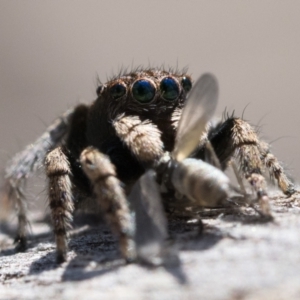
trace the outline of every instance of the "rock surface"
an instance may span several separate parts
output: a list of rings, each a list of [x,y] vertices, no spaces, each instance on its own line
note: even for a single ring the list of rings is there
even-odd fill
[[[288,199],[273,197],[272,204],[275,221],[267,223],[259,222],[249,208],[242,213],[215,211],[217,216],[212,217],[208,216],[203,220],[204,226],[203,234],[198,236],[192,231],[188,231],[183,227],[178,226],[173,229],[176,240],[175,245],[179,250],[181,264],[176,266],[152,268],[136,264],[126,265],[118,253],[115,240],[104,225],[90,226],[77,226],[72,232],[68,261],[61,265],[55,264],[55,246],[49,225],[40,221],[41,215],[37,212],[31,216],[32,228],[28,250],[24,253],[15,253],[13,246],[13,225],[2,224],[0,239],[0,299],[161,299],[300,299],[300,196]]]

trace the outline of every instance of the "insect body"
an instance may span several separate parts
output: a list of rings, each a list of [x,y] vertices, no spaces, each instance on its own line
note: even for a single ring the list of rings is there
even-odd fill
[[[169,189],[180,193],[196,206],[215,206],[226,200],[234,189],[223,172],[232,159],[236,159],[240,167],[240,173],[251,185],[255,191],[257,201],[266,203],[267,199],[263,170],[267,169],[276,180],[284,193],[289,194],[294,192],[293,184],[289,181],[277,160],[270,152],[267,144],[260,141],[252,127],[240,118],[229,117],[224,121],[215,124],[211,121],[217,101],[217,82],[211,75],[205,75],[192,86],[192,79],[184,72],[180,73],[158,69],[140,69],[114,78],[97,89],[97,99],[90,105],[79,105],[68,112],[50,126],[46,133],[31,146],[15,156],[6,169],[6,177],[10,195],[14,196],[18,205],[19,226],[16,241],[18,250],[24,250],[26,244],[25,227],[27,222],[23,192],[23,185],[27,177],[44,161],[49,184],[48,193],[57,248],[57,258],[59,262],[66,260],[67,246],[67,233],[72,217],[73,212],[81,201],[91,198],[100,206],[114,232],[118,235],[122,254],[128,261],[135,260],[137,255],[145,257],[147,252],[158,252],[162,250],[161,246],[167,235],[166,221],[162,207],[160,192],[155,180]],[[134,226],[127,199],[129,194],[134,204],[136,217],[136,222]],[[171,155],[164,161],[170,151]],[[264,206],[260,205],[264,214]]]
[[[174,149],[166,165],[165,157],[158,161],[158,174],[160,173],[159,169],[164,168],[159,165],[165,165],[165,169],[167,168],[162,175],[163,177],[167,175],[167,179],[161,181],[169,181],[169,185],[173,186],[175,190],[188,198],[196,204],[200,206],[214,207],[223,203],[226,198],[229,198],[233,187],[230,183],[229,178],[219,169],[221,168],[217,157],[209,141],[206,141],[203,147],[204,151],[213,158],[212,164],[206,163],[204,160],[192,158],[187,159],[199,144],[200,137],[205,133],[207,124],[213,116],[217,104],[218,90],[217,80],[211,74],[205,74],[195,83],[195,87],[190,93],[189,98],[183,111],[178,125]]]

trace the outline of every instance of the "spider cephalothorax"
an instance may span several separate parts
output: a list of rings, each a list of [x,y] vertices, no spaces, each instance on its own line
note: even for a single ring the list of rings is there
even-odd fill
[[[97,99],[89,105],[79,105],[70,110],[50,126],[47,131],[34,144],[15,156],[6,169],[6,176],[11,195],[15,196],[19,209],[19,228],[16,240],[21,251],[26,246],[25,228],[27,221],[22,186],[25,180],[36,168],[39,164],[44,163],[49,182],[49,201],[56,240],[58,261],[65,261],[67,248],[67,232],[78,201],[90,197],[98,204],[112,228],[119,237],[121,253],[127,260],[136,259],[136,245],[145,244],[145,240],[158,240],[162,243],[166,236],[166,223],[163,216],[161,195],[157,183],[170,192],[182,194],[181,200],[173,203],[182,212],[187,205],[196,207],[221,205],[231,198],[232,192],[240,193],[242,201],[246,204],[259,201],[261,214],[271,216],[263,173],[266,168],[285,194],[292,194],[294,189],[277,160],[270,152],[267,144],[260,141],[252,127],[242,119],[230,117],[221,122],[211,122],[217,101],[218,89],[216,79],[210,75],[205,75],[192,86],[192,79],[184,72],[176,72],[159,69],[140,69],[113,78],[105,84],[99,86],[97,90]],[[252,200],[242,191],[233,186],[223,171],[234,158],[238,161],[241,176],[249,182],[255,192],[255,196]],[[134,198],[137,217],[135,227],[126,196],[131,192],[130,198]],[[146,226],[154,228],[148,239]],[[146,215],[150,218],[148,223],[138,215]],[[142,175],[149,169],[155,170]]]

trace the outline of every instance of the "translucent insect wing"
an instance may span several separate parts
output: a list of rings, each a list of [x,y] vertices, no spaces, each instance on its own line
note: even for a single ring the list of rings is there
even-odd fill
[[[150,170],[143,175],[134,186],[130,195],[129,199],[135,211],[136,227],[135,238],[136,242],[138,258],[145,262],[156,265],[163,263],[163,254],[165,246],[165,242],[168,235],[167,230],[167,221],[165,216],[161,198],[155,179],[155,174],[153,170]]]
[[[204,131],[207,124],[214,114],[217,105],[218,93],[218,84],[216,78],[211,74],[208,73],[201,76],[196,82],[190,92],[179,123],[175,146],[173,154],[173,158],[180,161],[189,156],[199,143],[199,138]]]

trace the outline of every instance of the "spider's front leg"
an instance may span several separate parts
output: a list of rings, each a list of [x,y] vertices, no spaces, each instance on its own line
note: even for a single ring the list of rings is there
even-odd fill
[[[83,151],[80,157],[80,161],[84,171],[94,186],[94,191],[99,202],[100,207],[104,214],[108,222],[112,227],[113,231],[119,236],[120,249],[123,256],[129,262],[136,260],[136,255],[134,239],[134,226],[125,194],[117,177],[114,165],[113,165],[108,157],[94,148],[90,147]]]
[[[137,254],[137,258],[144,262],[156,265],[166,262],[165,254],[169,252],[165,241],[168,235],[167,222],[159,189],[154,178],[156,177],[153,171],[147,171],[138,181],[133,187],[129,196],[133,208],[136,214],[135,221],[136,223],[135,238]],[[137,116],[119,116],[113,121],[113,125],[117,134],[124,144],[145,168],[153,166],[156,161],[163,155],[163,144],[160,131],[155,124],[148,120],[143,121]]]
[[[117,134],[122,141],[127,146],[140,162],[144,163],[148,163],[152,164],[156,159],[160,158],[163,154],[163,143],[161,139],[161,133],[157,126],[149,120],[142,121],[138,116],[124,116],[120,115],[113,121],[113,125],[115,129]]]
[[[71,226],[70,224],[72,220],[72,214],[74,207],[72,196],[72,186],[70,178],[71,174],[70,165],[62,147],[57,147],[48,154],[45,161],[46,171],[49,181],[49,201],[56,243],[57,251],[57,262],[59,263],[66,260],[67,247],[67,231]]]

